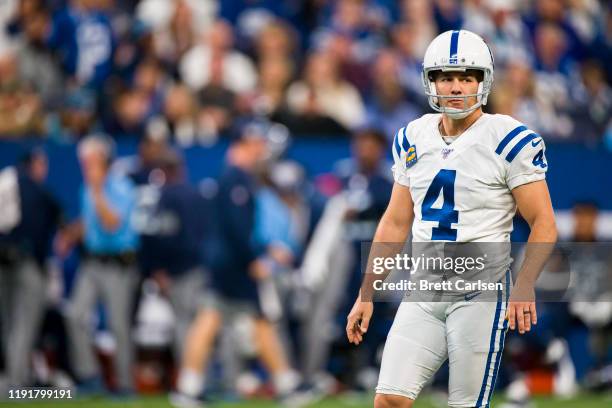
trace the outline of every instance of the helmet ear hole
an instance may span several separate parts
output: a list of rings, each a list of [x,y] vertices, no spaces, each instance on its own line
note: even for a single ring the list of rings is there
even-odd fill
[[[481,100],[483,104],[486,104],[486,95],[483,96],[484,81],[479,81],[479,83],[477,93],[477,102],[481,102]]]
[[[430,80],[429,85],[430,89],[430,93],[433,95],[437,95],[437,91],[435,83],[433,80]],[[434,104],[438,104],[439,103],[438,98],[434,96],[432,99],[432,100]]]

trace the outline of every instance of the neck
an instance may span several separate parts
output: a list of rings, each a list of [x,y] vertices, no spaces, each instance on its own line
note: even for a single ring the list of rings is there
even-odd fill
[[[461,119],[452,119],[443,113],[442,118],[442,122],[441,131],[443,136],[459,136],[468,128],[479,118],[481,117],[483,113],[481,109],[477,109],[465,118]]]

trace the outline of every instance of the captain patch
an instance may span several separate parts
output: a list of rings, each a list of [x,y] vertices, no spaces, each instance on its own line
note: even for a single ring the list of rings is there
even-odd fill
[[[411,167],[416,163],[417,159],[417,155],[416,146],[415,147],[414,145],[409,147],[407,151],[406,156],[405,164],[406,168],[410,168]]]

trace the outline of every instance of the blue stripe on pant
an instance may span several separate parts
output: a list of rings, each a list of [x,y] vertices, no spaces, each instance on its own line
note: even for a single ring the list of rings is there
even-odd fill
[[[505,301],[502,301],[502,291],[498,291],[497,304],[491,335],[489,351],[485,367],[482,385],[476,405],[476,407],[489,407],[490,400],[494,389],[503,350],[508,321],[504,318],[503,326],[501,330],[498,326],[502,311],[506,309],[508,300],[510,285],[510,270],[505,275],[505,284],[506,288]],[[497,352],[494,351],[496,342],[499,346]],[[493,372],[491,376],[490,374],[492,364],[493,366]],[[497,337],[498,331],[501,331],[498,340]],[[485,400],[486,404],[482,405]]]

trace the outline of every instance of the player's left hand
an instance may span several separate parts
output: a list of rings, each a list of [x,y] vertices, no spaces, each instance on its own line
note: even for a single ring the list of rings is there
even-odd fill
[[[516,284],[510,297],[506,314],[506,317],[509,321],[509,329],[514,330],[518,327],[519,334],[523,334],[531,330],[531,326],[537,324],[537,316],[535,300],[535,292],[533,286],[523,286]]]

